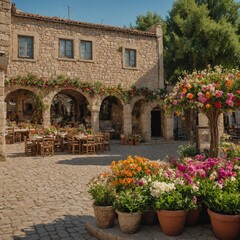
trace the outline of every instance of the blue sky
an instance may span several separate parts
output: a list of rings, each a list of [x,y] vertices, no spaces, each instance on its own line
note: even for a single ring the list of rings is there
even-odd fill
[[[67,6],[70,5],[70,18],[76,20],[87,22],[95,23],[99,23],[116,26],[126,26],[128,27],[130,23],[135,24],[136,16],[144,14],[148,11],[154,12],[155,11],[164,18],[166,17],[173,4],[173,0],[37,0],[12,0],[13,3],[16,3],[17,8],[25,12],[34,13],[49,16],[55,16],[64,18],[68,18],[68,10]]]

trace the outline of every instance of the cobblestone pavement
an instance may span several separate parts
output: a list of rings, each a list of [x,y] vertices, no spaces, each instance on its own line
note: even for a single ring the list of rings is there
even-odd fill
[[[124,146],[117,144],[111,145],[111,151],[104,154],[88,156],[84,155],[74,155],[59,153],[52,157],[47,157],[43,158],[39,156],[33,157],[26,157],[23,153],[24,146],[21,144],[7,145],[7,149],[8,157],[6,162],[0,162],[0,240],[17,239],[28,239],[32,240],[39,239],[43,240],[54,239],[91,239],[95,239],[85,229],[85,221],[93,219],[93,213],[91,205],[91,199],[87,191],[86,183],[95,175],[108,169],[109,164],[114,160],[119,160],[124,158],[128,155],[138,155],[147,157],[154,160],[164,157],[166,154],[171,155],[176,154],[177,146],[176,142],[175,143],[159,144],[135,146]]]

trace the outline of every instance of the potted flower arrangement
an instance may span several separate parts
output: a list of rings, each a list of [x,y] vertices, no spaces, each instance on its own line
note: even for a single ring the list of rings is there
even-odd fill
[[[134,139],[133,135],[129,135],[126,137],[126,141],[128,145],[132,146],[134,143]]]
[[[117,193],[116,198],[114,202],[114,207],[118,216],[118,218],[120,229],[123,233],[131,234],[136,233],[139,229],[141,221],[141,210],[145,200],[145,196],[142,193],[142,191],[140,187],[134,187],[136,188],[128,189],[124,189]]]
[[[109,174],[105,173],[106,174],[102,174],[97,177],[93,178],[88,184],[89,191],[88,189],[88,191],[91,195],[94,202],[93,205],[96,222],[97,226],[101,228],[110,228],[114,225],[115,217],[115,212],[113,207],[113,203],[115,198],[115,190],[111,183],[110,178],[111,178]]]
[[[193,190],[191,185],[187,185],[184,181],[184,179],[176,178],[175,181],[165,181],[157,180],[151,183],[151,194],[155,199],[155,206],[157,211],[159,222],[163,232],[167,235],[172,236],[176,236],[181,234],[184,228],[185,223],[187,216],[187,210],[195,208],[196,204],[196,198],[194,198]]]
[[[237,239],[240,235],[240,175],[239,171],[240,167],[240,162],[238,158],[233,161],[226,161],[225,165],[220,165],[216,170],[215,175],[216,175],[215,179],[210,179],[204,183],[203,187],[206,190],[205,195],[206,195],[205,202],[208,208],[208,213],[210,217],[214,232],[217,237],[222,240],[231,240]]]
[[[134,145],[140,145],[141,137],[141,135],[133,135],[134,143]]]

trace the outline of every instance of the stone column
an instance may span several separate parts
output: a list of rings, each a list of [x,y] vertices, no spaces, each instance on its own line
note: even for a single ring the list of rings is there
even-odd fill
[[[129,104],[127,104],[123,106],[123,128],[124,134],[132,134],[132,112],[131,105]]]
[[[4,100],[4,87],[5,75],[4,71],[0,69],[0,161],[3,160],[5,160],[6,153],[5,148],[5,134],[6,116],[6,108]]]
[[[91,125],[94,131],[97,132],[99,131],[99,115],[100,111],[95,109],[94,108],[91,112]]]
[[[47,107],[45,110],[45,112],[44,110],[42,114],[43,120],[43,126],[44,128],[48,128],[51,124],[51,104],[47,104],[47,103],[43,101],[44,105],[45,103]]]
[[[142,128],[143,126],[142,133],[144,138],[146,142],[152,141],[151,140],[151,109],[150,107],[145,105],[143,108],[142,121]]]
[[[173,133],[174,125],[174,118],[173,114],[168,113],[164,112],[164,124],[162,130],[163,128],[163,135],[164,139],[169,140],[173,139],[174,137],[174,131]]]

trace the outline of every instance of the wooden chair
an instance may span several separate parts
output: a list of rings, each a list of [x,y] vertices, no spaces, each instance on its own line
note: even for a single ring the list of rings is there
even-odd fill
[[[54,140],[54,151],[59,151],[57,150],[64,152],[63,144],[63,140],[60,136],[56,136]]]
[[[82,145],[82,153],[86,153],[87,155],[90,154],[95,154],[96,152],[96,146],[95,139],[93,135],[89,135],[88,137],[87,135],[86,141],[85,139]]]
[[[27,156],[31,155],[35,155],[37,150],[36,148],[37,146],[36,147],[36,143],[33,142],[28,140],[27,137],[28,136],[24,136],[25,152],[25,153]]]
[[[15,143],[15,136],[14,127],[7,127],[6,129],[7,133],[5,137],[6,143]]]
[[[107,150],[110,151],[110,133],[104,133],[104,142],[105,150],[109,149]]]
[[[105,149],[104,136],[103,134],[99,134],[95,135],[95,145],[96,151],[97,153],[102,152],[104,152]]]
[[[49,155],[53,156],[54,154],[54,138],[52,137],[44,137],[42,142],[40,144],[40,151],[42,156],[45,157],[45,155]]]
[[[78,142],[77,138],[76,140],[74,136],[68,136],[68,151],[72,153],[73,154],[77,153],[75,152],[79,153],[81,152],[79,140]]]

